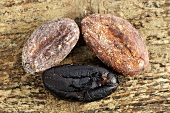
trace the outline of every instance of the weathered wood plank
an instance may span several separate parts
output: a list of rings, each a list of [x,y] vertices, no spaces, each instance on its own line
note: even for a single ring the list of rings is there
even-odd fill
[[[78,112],[82,113],[101,112],[141,112],[156,112],[158,113],[170,111],[170,37],[170,0],[164,0],[110,0],[62,0],[58,1],[52,0],[1,0],[0,3],[0,66],[0,112],[18,113],[19,112],[30,112],[37,113],[42,112],[49,113],[47,112],[58,113],[74,113]],[[25,73],[21,64],[21,54],[23,45],[35,29],[42,24],[49,20],[56,18],[66,17],[74,19],[79,25],[82,18],[91,13],[110,13],[128,20],[134,27],[138,29],[149,49],[150,65],[149,69],[143,74],[133,77],[121,77],[122,84],[120,86],[117,91],[108,97],[99,101],[89,103],[71,102],[59,99],[54,97],[45,90],[41,78],[41,74],[36,74],[35,76]],[[66,59],[61,64],[79,63],[82,64],[91,64],[104,66],[90,50],[85,44],[81,36],[77,45]]]

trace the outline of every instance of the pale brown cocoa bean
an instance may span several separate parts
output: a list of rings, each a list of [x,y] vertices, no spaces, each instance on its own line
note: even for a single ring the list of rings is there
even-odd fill
[[[26,71],[31,73],[40,72],[59,64],[70,52],[77,42],[79,38],[79,29],[77,25],[73,20],[66,18],[62,18],[60,19],[49,21],[43,25],[42,25],[35,30],[24,46],[22,56],[22,64],[24,68]]]
[[[101,61],[102,61],[110,67],[117,71],[118,72],[123,74],[124,75],[134,75],[138,74],[147,69],[149,62],[148,51],[145,44],[143,42],[141,37],[135,28],[133,28],[131,24],[128,22],[118,17],[108,14],[93,14],[83,19],[81,24],[83,37],[86,43],[93,51]]]

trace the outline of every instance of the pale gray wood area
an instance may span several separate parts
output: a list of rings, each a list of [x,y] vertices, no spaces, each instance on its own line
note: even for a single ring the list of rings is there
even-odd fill
[[[102,112],[107,113],[123,113],[128,112],[149,113],[153,112],[154,113],[170,112],[170,0],[0,0],[0,112],[19,113],[37,113],[41,112],[48,113],[98,113]],[[150,66],[148,70],[143,74],[132,77],[120,77],[122,81],[118,90],[107,98],[97,101],[88,103],[74,102],[70,102],[53,97],[49,92],[44,89],[43,83],[41,78],[41,74],[31,75],[25,72],[22,67],[21,60],[22,47],[33,31],[39,26],[49,20],[56,18],[68,17],[76,20],[79,25],[81,20],[87,15],[93,13],[109,13],[118,16],[127,20],[138,30],[149,50]],[[69,64],[73,63],[86,64],[103,65],[85,44],[81,36],[77,45],[69,55],[61,64]]]

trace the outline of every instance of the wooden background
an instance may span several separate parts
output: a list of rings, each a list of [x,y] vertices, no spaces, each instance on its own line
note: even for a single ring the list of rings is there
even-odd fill
[[[157,113],[170,112],[170,0],[0,0],[0,112],[15,113],[37,113],[41,112],[48,113],[101,113],[99,112],[109,113],[142,112],[151,113],[149,112]],[[41,78],[41,74],[31,75],[24,71],[21,64],[21,57],[23,45],[37,27],[49,20],[56,18],[61,18],[66,17],[74,19],[79,25],[82,18],[91,13],[110,13],[128,20],[139,32],[148,48],[150,60],[150,67],[145,73],[132,77],[124,77],[120,76],[122,82],[117,91],[108,97],[98,101],[88,103],[76,102],[70,102],[53,97],[49,92],[45,90]],[[88,48],[81,37],[80,38],[79,42],[66,59],[60,64],[68,64],[73,63],[103,65],[97,58]]]

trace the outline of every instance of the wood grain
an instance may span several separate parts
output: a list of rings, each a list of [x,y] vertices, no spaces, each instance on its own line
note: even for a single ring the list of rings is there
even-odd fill
[[[108,113],[117,112],[115,113],[130,112],[147,113],[152,112],[156,113],[169,112],[170,110],[170,35],[170,0],[164,0],[110,0],[62,0],[58,1],[52,0],[1,0],[0,3],[0,66],[0,112],[15,113],[38,113],[42,112],[47,113],[94,113],[104,112]],[[132,77],[126,77],[120,76],[122,83],[116,92],[110,96],[102,100],[88,103],[70,102],[53,97],[49,92],[45,90],[42,81],[41,74],[31,75],[26,73],[23,69],[21,63],[21,54],[23,46],[26,41],[37,27],[49,20],[64,17],[74,19],[79,25],[82,18],[93,13],[102,13],[100,14],[109,13],[118,16],[127,20],[137,29],[142,36],[149,50],[150,66],[146,72],[138,76]],[[100,65],[104,66],[90,50],[85,44],[81,36],[77,45],[69,55],[61,64],[68,64],[72,63],[89,64]]]

